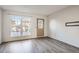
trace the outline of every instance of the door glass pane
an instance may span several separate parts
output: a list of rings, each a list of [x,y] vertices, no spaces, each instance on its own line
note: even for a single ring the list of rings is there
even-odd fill
[[[38,27],[39,29],[43,29],[43,20],[38,20]]]

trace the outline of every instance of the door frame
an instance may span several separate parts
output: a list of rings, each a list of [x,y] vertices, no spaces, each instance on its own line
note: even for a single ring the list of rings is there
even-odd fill
[[[37,34],[37,37],[44,37],[44,19],[42,18],[37,18],[37,32],[36,30]],[[43,36],[38,36],[38,31],[37,33],[38,29],[38,20],[43,20]]]

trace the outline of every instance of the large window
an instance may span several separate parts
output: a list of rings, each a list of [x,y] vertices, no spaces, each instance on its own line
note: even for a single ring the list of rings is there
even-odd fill
[[[13,37],[22,36],[31,35],[31,17],[23,16],[10,15],[10,20],[11,24],[10,31],[11,29],[10,34],[10,36]]]

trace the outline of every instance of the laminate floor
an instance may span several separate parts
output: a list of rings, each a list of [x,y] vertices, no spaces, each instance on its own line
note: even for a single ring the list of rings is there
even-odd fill
[[[0,53],[79,53],[79,48],[77,48],[73,46],[67,44],[57,40],[46,37],[47,38],[44,38],[32,39],[19,41],[11,42],[4,43],[0,45]]]

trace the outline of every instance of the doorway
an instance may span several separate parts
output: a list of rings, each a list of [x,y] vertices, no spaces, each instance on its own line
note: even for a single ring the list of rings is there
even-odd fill
[[[38,18],[37,21],[37,37],[44,37],[44,19],[42,19]]]

